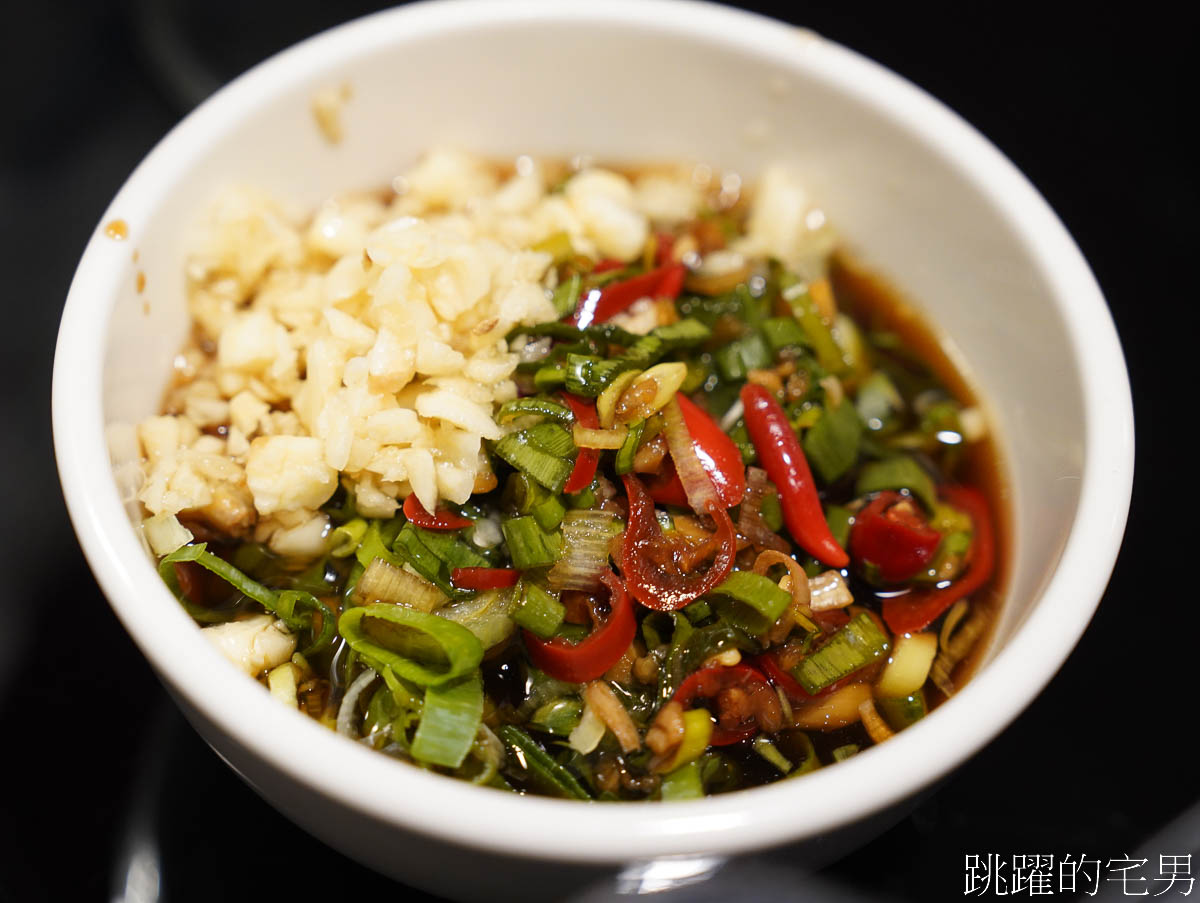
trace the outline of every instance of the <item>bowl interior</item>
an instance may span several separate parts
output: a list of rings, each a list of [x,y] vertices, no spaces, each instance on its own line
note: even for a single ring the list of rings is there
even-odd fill
[[[214,194],[231,182],[251,183],[307,207],[340,190],[384,186],[430,145],[449,144],[492,155],[589,156],[602,161],[698,160],[751,179],[767,162],[793,161],[807,174],[812,193],[864,263],[896,284],[946,336],[949,349],[979,387],[997,431],[1015,530],[1009,547],[1008,598],[988,658],[1000,656],[1040,606],[1076,524],[1094,424],[1086,334],[1091,329],[1106,355],[1116,348],[1100,297],[1076,249],[1038,196],[999,154],[944,108],[880,68],[812,34],[723,9],[687,4],[437,3],[377,15],[308,42],[252,72],[202,106],[159,147],[122,191],[105,217],[125,220],[129,238],[114,242],[98,228],[73,287],[60,350],[99,341],[96,373],[79,377],[84,397],[61,404],[90,405],[101,412],[64,437],[65,412],[55,412],[67,496],[90,558],[121,617],[176,690],[202,709],[213,705],[212,693],[172,669],[146,631],[172,603],[137,546],[120,504],[131,510],[136,453],[131,426],[157,409],[174,356],[185,336],[184,258],[197,221]],[[1115,550],[1102,549],[1099,584],[1062,610],[1065,637],[1019,699],[981,718],[959,715],[969,737],[901,788],[911,792],[999,730],[1061,662],[1091,612]],[[317,129],[310,107],[314,91],[348,84],[341,143],[330,144]],[[103,429],[116,483],[85,492],[71,470]],[[849,814],[886,802],[864,783]],[[1110,513],[1118,538],[1125,513],[1119,500]],[[173,611],[169,629],[184,635],[184,619]],[[929,724],[952,716],[956,698]],[[793,836],[818,824],[791,822]]]

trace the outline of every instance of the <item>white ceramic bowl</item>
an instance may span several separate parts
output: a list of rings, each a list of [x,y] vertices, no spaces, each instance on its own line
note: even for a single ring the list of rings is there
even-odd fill
[[[524,896],[520,873],[577,882],[597,867],[663,856],[733,853],[802,839],[817,849],[946,774],[1001,731],[1040,691],[1075,645],[1103,592],[1125,525],[1133,462],[1132,411],[1124,364],[1106,305],[1079,251],[1043,199],[995,148],[940,104],[894,74],[811,33],[726,8],[679,2],[556,3],[551,0],[444,0],[377,14],[309,40],[255,68],[203,104],[161,142],[123,186],[86,249],[66,303],[56,356],[53,397],[56,450],[66,499],[85,553],[116,613],[208,742],[267,799],[313,833],[367,864],[443,893]],[[888,743],[803,779],[696,802],[591,806],[491,792],[408,767],[349,742],[282,707],[217,655],[162,586],[131,525],[132,424],[154,412],[186,327],[182,258],[190,228],[216,191],[230,181],[256,183],[281,196],[311,205],[339,190],[383,185],[431,145],[448,143],[495,155],[590,155],[601,160],[696,159],[750,176],[770,160],[794,160],[808,173],[811,190],[867,263],[902,287],[943,330],[990,404],[1007,468],[1014,527],[1007,605],[983,669],[963,691],[927,719]],[[344,112],[345,140],[333,147],[315,129],[309,99],[320,88],[344,83],[354,90]],[[107,237],[102,224],[119,218],[129,225],[124,242]]]

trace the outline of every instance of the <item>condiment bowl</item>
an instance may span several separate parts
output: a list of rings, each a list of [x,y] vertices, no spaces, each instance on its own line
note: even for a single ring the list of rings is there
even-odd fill
[[[61,483],[82,548],[116,614],[202,736],[261,795],[314,835],[371,867],[442,894],[497,899],[553,894],[668,856],[701,863],[683,876],[726,856],[788,843],[816,864],[868,837],[918,792],[933,785],[1001,732],[1041,691],[1076,644],[1101,597],[1122,538],[1133,476],[1133,418],[1124,361],[1104,299],[1072,238],[1034,188],[988,141],[940,103],[886,69],[813,33],[728,8],[676,0],[558,3],[551,0],[434,0],[372,15],[305,41],[253,69],[206,101],[160,142],[117,193],[82,257],[64,310],[54,371],[53,418]],[[522,154],[618,161],[696,160],[750,179],[770,161],[792,161],[858,258],[900,288],[937,329],[984,399],[1002,456],[1009,515],[1004,609],[977,676],[930,717],[878,747],[801,779],[687,803],[589,804],[502,794],[397,763],[286,709],[217,654],[163,586],[137,532],[135,423],[156,411],[187,328],[184,257],[204,206],[228,183],[251,183],[298,204],[315,205],[336,191],[383,186],[428,147],[448,144],[498,157]],[[345,85],[340,141],[333,143],[314,121],[312,96]]]

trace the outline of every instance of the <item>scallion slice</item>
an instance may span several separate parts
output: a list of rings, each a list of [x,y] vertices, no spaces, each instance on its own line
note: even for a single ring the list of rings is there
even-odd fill
[[[368,529],[368,522],[362,518],[355,518],[334,529],[329,535],[329,554],[336,558],[343,558],[355,553]]]
[[[933,511],[938,504],[937,493],[934,481],[915,459],[906,455],[900,455],[866,464],[860,472],[855,489],[857,495],[865,495],[875,491],[908,489],[928,510]]]
[[[410,749],[413,758],[421,762],[453,768],[460,766],[475,742],[483,711],[484,697],[481,675],[478,670],[461,678],[427,688],[420,721]]]
[[[565,405],[544,396],[530,396],[513,399],[503,404],[496,414],[496,422],[503,425],[522,417],[541,417],[567,424],[574,420],[572,413]]]
[[[578,304],[582,281],[579,274],[575,273],[567,280],[555,287],[552,297],[552,302],[559,318],[567,316],[574,312]]]
[[[519,570],[525,570],[553,565],[558,558],[561,544],[561,537],[557,534],[548,533],[541,528],[533,516],[523,516],[502,521],[501,527],[513,566]]]
[[[785,348],[804,345],[808,342],[803,330],[795,319],[791,317],[777,317],[765,320],[761,327],[763,335],[772,353],[777,354]]]
[[[539,586],[530,582],[523,582],[519,602],[512,615],[513,620],[520,626],[543,638],[552,637],[563,622],[565,615],[565,608],[555,597]]]
[[[663,777],[661,785],[661,800],[666,801],[676,801],[703,798],[705,794],[701,774],[701,764],[699,760],[691,760]]]
[[[553,759],[542,747],[520,728],[507,723],[499,729],[498,736],[508,747],[519,768],[524,771],[529,781],[542,790],[556,796],[585,800],[593,798],[573,774]]]
[[[621,531],[621,523],[609,512],[588,509],[569,511],[562,520],[562,541],[561,552],[548,576],[550,587],[555,590],[570,589],[593,592],[600,588],[600,578],[609,568],[609,549],[612,538]]]
[[[311,593],[299,590],[274,591],[255,581],[223,559],[207,551],[205,542],[183,546],[161,559],[158,568],[161,578],[193,618],[199,621],[211,621],[212,612],[189,601],[182,591],[174,567],[175,563],[194,562],[220,577],[244,595],[284,621],[290,629],[298,632],[308,630],[313,632],[313,640],[302,652],[307,656],[328,646],[335,634],[335,617],[331,608]],[[320,632],[313,630],[315,617],[320,619]]]
[[[785,775],[792,771],[793,765],[768,738],[762,735],[757,735],[752,742],[755,752]]]
[[[832,483],[852,468],[858,458],[863,428],[856,409],[852,404],[844,401],[835,407],[826,407],[822,415],[805,434],[803,444],[805,455],[825,483]]]
[[[792,674],[809,694],[813,694],[876,660],[887,653],[890,647],[889,639],[867,612],[861,612],[833,636],[826,645],[808,655],[792,670]]]
[[[348,609],[338,620],[338,630],[353,649],[378,671],[387,666],[398,676],[421,686],[440,685],[464,676],[478,666],[483,654],[483,646],[470,630],[446,619],[402,606],[380,603]]]
[[[568,432],[556,424],[539,424],[538,426],[554,426],[561,430],[567,441],[567,452],[562,454],[547,450],[545,446],[562,447],[561,440],[544,431],[539,436],[539,441],[535,443],[529,429],[504,436],[494,444],[493,451],[514,468],[525,473],[541,485],[555,493],[561,492],[574,466],[575,448]]]
[[[724,597],[717,602],[718,609],[726,620],[753,635],[758,635],[769,629],[786,610],[791,601],[791,594],[781,588],[769,578],[749,571],[733,571],[728,578],[712,590],[713,595]]]
[[[877,699],[876,704],[879,712],[892,729],[898,731],[908,727],[925,716],[928,712],[923,690],[919,688],[916,692],[904,697],[886,697]]]
[[[646,420],[641,420],[629,425],[628,432],[615,457],[615,471],[619,476],[630,472],[633,467],[634,458],[641,442],[641,438],[645,430]]]

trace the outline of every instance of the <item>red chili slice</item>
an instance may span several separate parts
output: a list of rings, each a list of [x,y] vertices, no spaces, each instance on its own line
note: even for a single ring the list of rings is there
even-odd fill
[[[785,522],[793,538],[803,549],[826,565],[839,569],[848,566],[849,557],[830,532],[810,469],[798,438],[779,402],[762,386],[746,382],[741,391],[746,427],[759,458],[771,481],[778,489]]]
[[[598,293],[590,292],[581,297],[577,309],[568,322],[583,327],[604,322],[624,310],[643,297],[675,299],[681,291],[686,270],[683,264],[676,263],[663,266],[631,278],[604,286]]]
[[[577,493],[589,487],[594,480],[600,458],[600,450],[583,448],[579,449],[572,471],[563,487],[564,493]],[[560,396],[572,411],[577,422],[585,428],[596,429],[600,426],[594,403],[589,402],[571,393],[561,392]]]
[[[659,231],[655,235],[656,240],[655,259],[656,266],[660,267],[671,262],[673,257],[675,238],[671,233]]]
[[[915,633],[925,628],[960,599],[970,595],[984,586],[991,577],[995,566],[995,542],[990,507],[985,495],[977,489],[965,486],[942,486],[939,494],[953,506],[967,513],[972,519],[974,535],[968,555],[965,573],[948,586],[930,590],[921,590],[884,600],[882,614],[887,625],[894,634]]]
[[[889,491],[880,494],[856,515],[849,541],[849,552],[859,564],[868,564],[877,569],[880,578],[887,583],[903,583],[927,568],[935,556],[942,537],[916,509],[916,502],[897,492]]]
[[[451,569],[451,582],[456,588],[479,591],[511,587],[517,583],[520,577],[520,572],[514,569],[502,568],[472,567],[461,567]]]
[[[414,493],[405,499],[403,506],[404,515],[410,522],[419,527],[432,530],[456,530],[471,526],[473,522],[469,519],[456,514],[445,509],[440,509],[432,514],[425,509]]]
[[[671,550],[654,513],[654,505],[642,484],[633,474],[625,474],[623,479],[628,501],[628,518],[620,556],[621,571],[630,593],[644,606],[661,611],[677,610],[712,589],[725,579],[731,571],[736,553],[736,533],[727,512],[713,502],[708,513],[716,522],[717,528],[714,537],[719,544],[711,566],[705,571],[682,573],[674,562]]]
[[[767,679],[755,668],[745,664],[724,667],[720,666],[704,668],[694,672],[685,679],[672,697],[686,709],[693,708],[692,702],[698,699],[711,699],[717,710],[717,723],[714,727],[710,743],[715,746],[731,744],[752,736],[761,729],[778,730],[782,725],[782,710],[777,696]],[[727,694],[737,694],[740,699],[732,700]]]
[[[745,469],[740,451],[734,442],[706,412],[681,393],[677,393],[676,398],[679,404],[683,421],[694,443],[701,465],[712,482],[721,501],[727,508],[740,504],[744,498],[746,487]],[[655,502],[683,507],[690,506],[685,490],[672,461],[665,460],[662,469],[645,487]]]
[[[526,630],[523,635],[529,657],[535,666],[550,676],[563,681],[580,683],[599,678],[617,662],[629,647],[636,633],[637,624],[632,601],[620,579],[610,571],[600,577],[610,591],[609,602],[610,612],[606,620],[581,641],[573,644],[561,638],[544,639]]]

